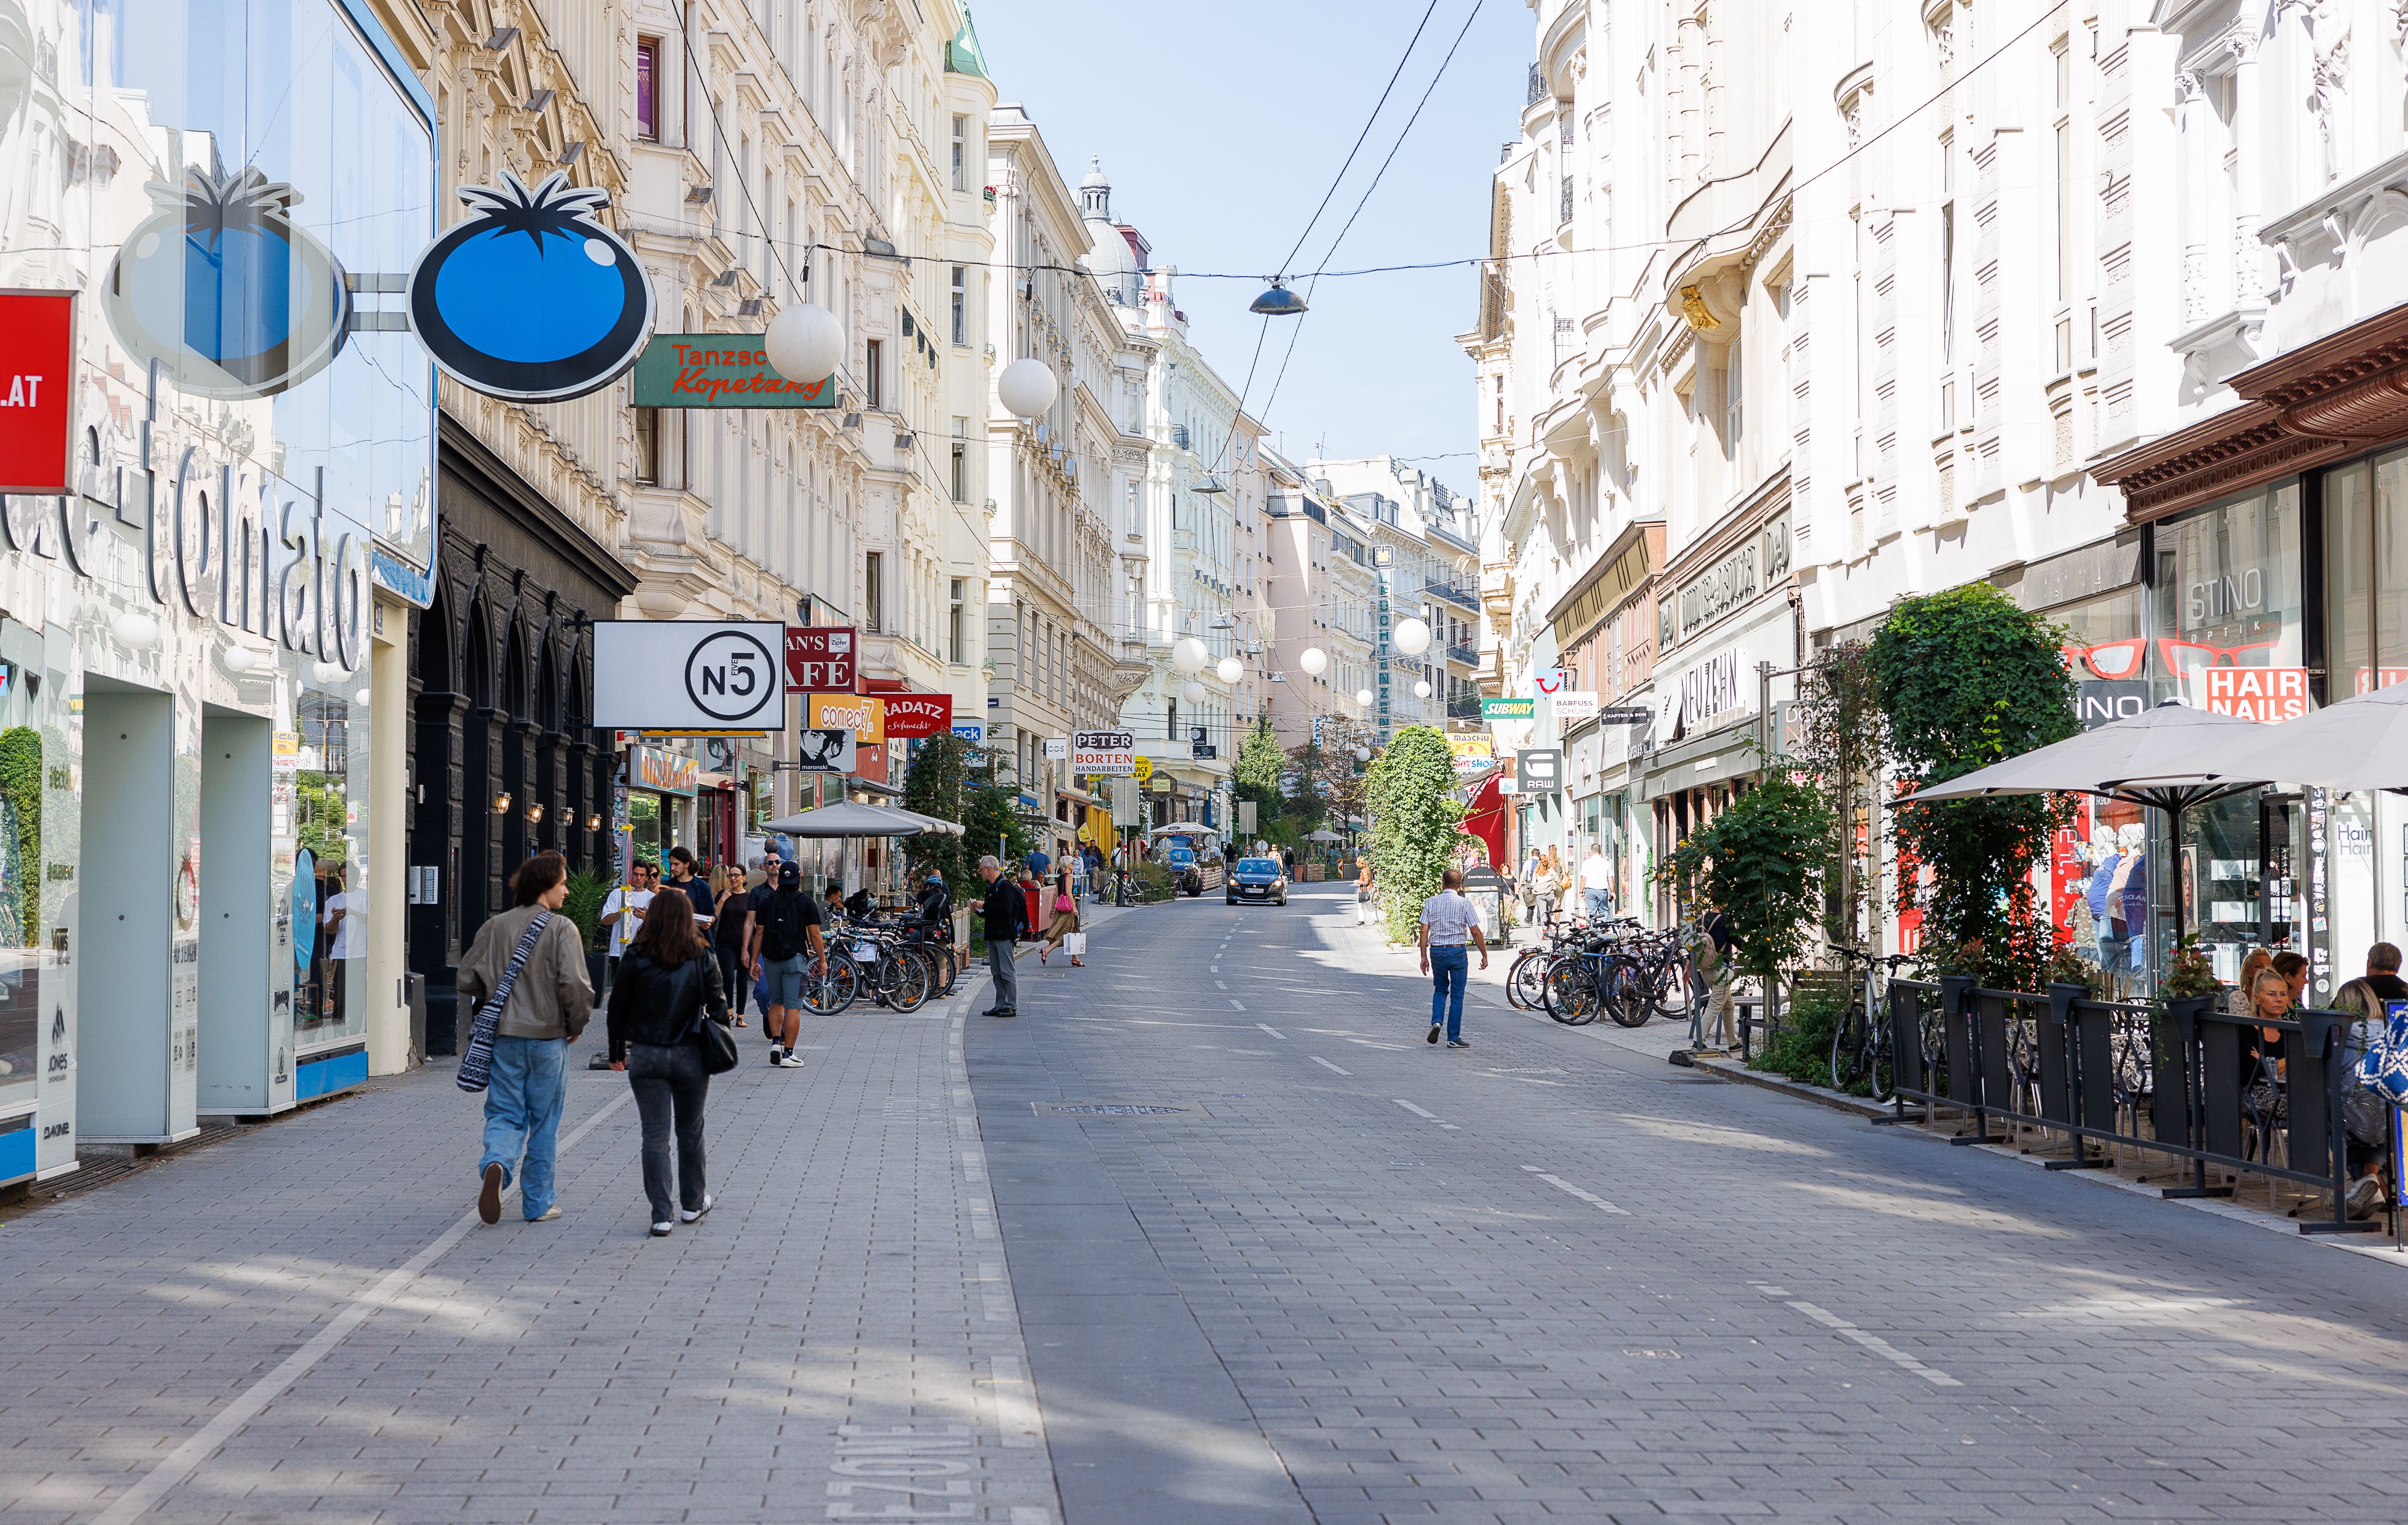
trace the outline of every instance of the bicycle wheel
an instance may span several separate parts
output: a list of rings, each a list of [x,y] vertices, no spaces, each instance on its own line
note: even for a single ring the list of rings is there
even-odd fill
[[[1603,1009],[1617,1025],[1631,1029],[1644,1025],[1652,1015],[1651,984],[1634,962],[1626,957],[1613,960],[1601,974],[1599,982],[1604,990]]]
[[[1852,1003],[1835,1028],[1829,1069],[1832,1089],[1847,1092],[1861,1074],[1864,1046],[1860,1008]]]
[[[1547,969],[1552,957],[1545,950],[1535,948],[1526,951],[1516,961],[1508,981],[1508,1001],[1518,1009],[1539,1009],[1543,1005]]]
[[[1560,1023],[1570,1026],[1584,1025],[1596,1019],[1598,1003],[1597,992],[1584,959],[1569,958],[1555,962],[1548,973],[1546,991],[1549,1015]]]
[[[916,948],[899,949],[886,961],[891,967],[888,981],[887,999],[895,1010],[904,1013],[914,1011],[926,1003],[933,988],[929,966]]]
[[[928,963],[931,976],[931,999],[940,999],[952,996],[959,970],[951,948],[945,944],[928,943],[917,949]]]
[[[1655,1014],[1674,1021],[1685,1019],[1689,1015],[1695,998],[1689,981],[1686,961],[1674,956],[1667,961],[1657,978],[1653,1005]]]
[[[824,970],[807,964],[804,970],[804,1007],[818,1015],[834,1015],[846,1009],[857,999],[863,983],[861,972],[849,954],[832,949],[826,957]]]

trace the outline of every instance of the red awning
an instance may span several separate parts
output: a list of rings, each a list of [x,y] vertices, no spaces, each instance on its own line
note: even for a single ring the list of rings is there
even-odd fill
[[[1464,832],[1477,838],[1487,847],[1491,866],[1502,867],[1506,862],[1505,839],[1507,808],[1500,789],[1502,774],[1493,774],[1476,789],[1461,825]]]

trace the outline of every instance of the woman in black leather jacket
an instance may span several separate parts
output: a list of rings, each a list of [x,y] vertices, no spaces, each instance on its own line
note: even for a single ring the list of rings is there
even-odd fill
[[[612,1068],[628,1072],[641,1122],[643,1176],[653,1236],[667,1236],[680,1218],[692,1224],[710,1211],[714,1200],[706,1190],[703,1123],[709,1076],[697,1039],[699,1020],[729,1021],[728,1008],[717,964],[695,920],[690,899],[681,895],[659,895],[625,955],[611,992],[606,1019]],[[670,1136],[673,1120],[676,1139],[678,1202],[671,1199]]]

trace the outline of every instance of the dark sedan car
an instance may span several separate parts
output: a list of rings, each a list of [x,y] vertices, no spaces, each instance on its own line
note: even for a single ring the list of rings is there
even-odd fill
[[[1247,858],[1238,862],[1228,875],[1225,897],[1227,904],[1234,905],[1244,899],[1263,901],[1282,905],[1287,903],[1288,881],[1281,861],[1269,858]]]

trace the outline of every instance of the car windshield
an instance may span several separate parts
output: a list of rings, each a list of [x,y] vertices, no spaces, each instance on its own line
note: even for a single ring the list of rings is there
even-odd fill
[[[1242,873],[1275,875],[1281,871],[1281,865],[1274,860],[1256,858],[1241,860],[1239,865],[1239,871]]]

